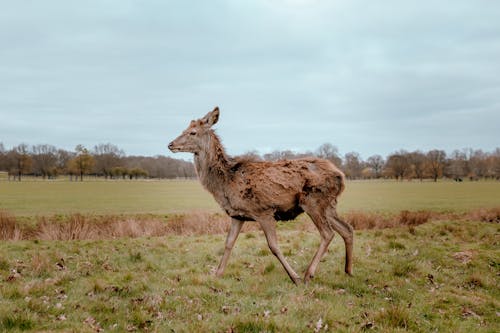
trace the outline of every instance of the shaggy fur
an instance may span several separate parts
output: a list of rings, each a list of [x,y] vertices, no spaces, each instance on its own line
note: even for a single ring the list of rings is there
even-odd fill
[[[312,278],[317,266],[333,237],[335,230],[344,238],[346,250],[345,272],[352,274],[352,254],[353,234],[352,227],[340,219],[336,212],[337,197],[344,191],[344,174],[329,161],[312,157],[294,160],[284,160],[275,162],[257,161],[249,159],[232,159],[227,156],[219,138],[211,127],[218,121],[220,109],[216,108],[201,119],[192,121],[188,128],[177,138],[168,145],[173,152],[181,151],[194,153],[195,168],[202,184],[214,197],[221,207],[233,220],[226,242],[226,249],[216,274],[222,274],[235,241],[245,221],[257,221],[261,226],[266,236],[270,249],[280,261],[293,282],[297,283],[299,278],[278,249],[275,228],[275,220],[292,220],[302,212],[306,212],[311,218],[318,229],[322,238],[320,246],[305,274],[305,282]]]

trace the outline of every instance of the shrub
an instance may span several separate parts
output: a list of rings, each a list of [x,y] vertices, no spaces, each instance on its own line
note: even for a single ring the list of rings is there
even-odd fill
[[[399,219],[399,224],[403,225],[414,226],[422,224],[428,222],[431,217],[431,212],[427,211],[420,211],[412,212],[407,210],[403,210],[400,214]]]

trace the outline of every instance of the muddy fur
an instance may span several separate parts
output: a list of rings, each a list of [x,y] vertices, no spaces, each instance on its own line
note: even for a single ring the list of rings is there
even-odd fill
[[[321,258],[324,254],[333,236],[333,231],[337,231],[344,239],[346,246],[346,272],[351,274],[353,233],[351,226],[339,218],[336,212],[337,199],[344,189],[344,174],[330,161],[313,157],[300,159],[271,162],[254,160],[247,158],[231,158],[226,154],[219,138],[211,127],[219,120],[219,109],[216,108],[201,119],[192,121],[188,127],[180,136],[170,143],[169,148],[173,151],[194,152],[195,169],[202,184],[214,197],[224,211],[233,218],[233,230],[229,232],[225,253],[217,274],[222,274],[229,254],[244,221],[256,221],[261,224],[272,252],[276,255],[293,281],[297,283],[298,277],[285,260],[276,244],[275,221],[293,219],[302,212],[306,212],[311,218],[318,229],[322,238],[322,242],[306,273],[306,281],[311,278]]]

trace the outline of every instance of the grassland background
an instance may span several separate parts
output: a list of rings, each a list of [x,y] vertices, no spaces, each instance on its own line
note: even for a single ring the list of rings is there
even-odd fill
[[[88,181],[84,182],[50,181],[0,182],[0,209],[19,216],[79,213],[102,214],[164,214],[188,212],[195,210],[215,212],[221,211],[209,193],[205,191],[197,181]],[[402,210],[463,211],[483,207],[494,207],[500,205],[500,182],[496,181],[465,182],[459,183],[448,181],[437,182],[353,181],[347,183],[346,189],[339,201],[339,212],[354,211],[398,212]]]

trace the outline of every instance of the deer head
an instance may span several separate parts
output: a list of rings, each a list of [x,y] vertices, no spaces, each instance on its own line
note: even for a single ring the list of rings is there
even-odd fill
[[[196,120],[192,120],[187,129],[182,132],[180,136],[179,136],[168,145],[168,148],[173,152],[186,152],[197,153],[204,149],[205,143],[208,142],[212,126],[217,123],[219,116],[219,108],[215,106],[214,110],[206,114],[203,118]]]

